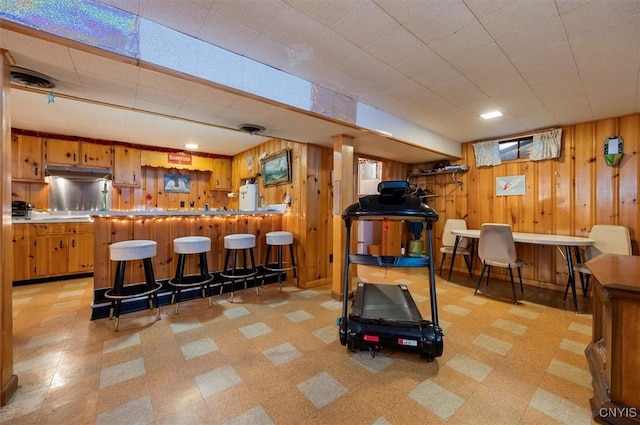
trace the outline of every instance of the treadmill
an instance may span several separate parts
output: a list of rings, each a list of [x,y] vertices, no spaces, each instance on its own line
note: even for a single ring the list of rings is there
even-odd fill
[[[436,212],[414,195],[406,192],[410,184],[406,181],[383,181],[378,184],[379,195],[370,195],[360,198],[359,202],[350,206],[343,212],[342,217],[346,227],[346,250],[344,262],[342,317],[338,319],[340,343],[351,351],[369,350],[373,357],[384,348],[405,350],[417,353],[429,362],[442,355],[444,334],[438,323],[437,303],[433,259],[432,230],[433,224],[439,218]],[[370,255],[351,253],[351,228],[354,220],[384,220],[382,219],[418,222],[423,223],[427,256],[400,256]],[[385,267],[428,267],[431,315],[431,320],[423,319],[406,285],[396,285],[381,283],[358,282],[357,288],[353,297],[351,312],[348,314],[349,284],[349,268],[351,264]]]

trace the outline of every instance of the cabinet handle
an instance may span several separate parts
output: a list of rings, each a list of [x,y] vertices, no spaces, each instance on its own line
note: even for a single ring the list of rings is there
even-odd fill
[[[133,182],[136,182],[136,175],[134,172],[133,177]]]
[[[61,239],[59,242],[59,248],[62,249],[63,247],[63,242]]]
[[[35,176],[38,176],[39,174],[39,168],[37,167],[35,167]]]
[[[75,153],[74,152],[73,157],[74,163],[77,159],[77,154]]]
[[[88,157],[86,153],[84,156],[84,161],[85,163],[88,162]]]
[[[75,248],[75,239],[72,239],[71,243],[71,247],[74,248]]]

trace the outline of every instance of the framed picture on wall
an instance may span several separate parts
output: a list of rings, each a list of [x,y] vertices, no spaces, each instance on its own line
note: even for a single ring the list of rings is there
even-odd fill
[[[282,183],[287,183],[291,182],[291,153],[290,149],[284,149],[265,157],[260,160],[263,183],[265,186],[274,185]]]
[[[165,173],[164,176],[164,191],[167,193],[190,193],[190,175],[185,175],[173,174]]]

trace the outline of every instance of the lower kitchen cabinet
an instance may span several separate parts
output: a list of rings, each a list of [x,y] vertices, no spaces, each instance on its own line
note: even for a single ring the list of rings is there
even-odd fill
[[[39,224],[13,224],[14,258],[14,281],[36,279],[93,272],[94,264],[94,248],[93,223],[43,223]]]

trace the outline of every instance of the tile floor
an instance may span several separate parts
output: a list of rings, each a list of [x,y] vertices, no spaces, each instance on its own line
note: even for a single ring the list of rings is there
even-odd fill
[[[375,425],[440,424],[590,424],[591,379],[583,351],[592,334],[588,300],[579,299],[585,313],[578,315],[561,305],[561,293],[527,288],[521,305],[511,305],[509,284],[494,280],[483,295],[473,296],[473,283],[463,274],[455,275],[450,283],[438,278],[439,318],[445,332],[443,356],[430,364],[414,354],[385,350],[373,359],[367,352],[350,353],[338,342],[336,320],[341,315],[341,303],[331,298],[329,286],[300,291],[289,283],[280,294],[276,285],[269,286],[259,298],[253,290],[236,292],[235,303],[228,303],[226,295],[216,298],[212,308],[202,299],[183,302],[177,315],[170,306],[161,307],[161,320],[155,321],[152,310],[122,315],[119,333],[112,332],[113,321],[106,319],[90,321],[91,278],[14,287],[14,371],[19,377],[19,388],[8,404],[0,410],[1,424],[269,424],[358,424]],[[429,296],[424,273],[404,274],[376,269],[361,272],[371,281],[406,283],[425,317],[429,318]]]

